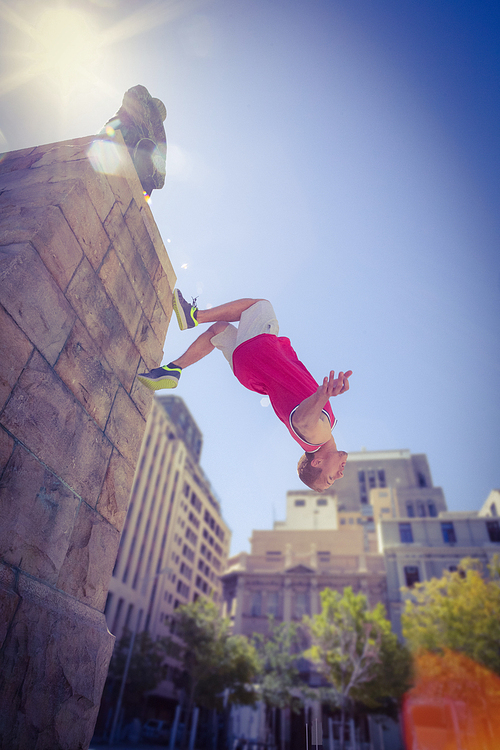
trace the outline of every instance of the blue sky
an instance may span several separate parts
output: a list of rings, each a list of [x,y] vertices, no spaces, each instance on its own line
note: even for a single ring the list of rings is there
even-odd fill
[[[435,485],[442,486],[450,510],[477,510],[493,487],[500,487],[499,434],[500,329],[499,112],[500,6],[487,2],[378,0],[220,0],[143,3],[138,1],[103,0],[59,3],[4,0],[0,5],[0,140],[4,151],[95,133],[118,108],[125,90],[140,82],[167,105],[167,181],[164,189],[153,194],[151,206],[185,297],[198,295],[202,307],[244,296],[267,297],[273,302],[283,334],[290,337],[298,355],[318,380],[330,370],[353,369],[350,392],[331,403],[339,422],[334,434],[339,448],[349,451],[405,448],[428,455]],[[284,517],[286,491],[301,488],[295,469],[300,451],[259,395],[243,390],[220,354],[216,353],[183,374],[177,394],[183,397],[204,434],[203,466],[219,498],[233,534],[233,553],[246,549],[252,528],[271,528],[273,520]],[[43,14],[50,9],[78,12],[78,37],[71,43],[72,16],[65,16],[68,51],[46,41],[61,19]],[[166,363],[185,349],[199,331],[180,333],[173,322],[165,344]],[[61,68],[56,54],[67,56]]]

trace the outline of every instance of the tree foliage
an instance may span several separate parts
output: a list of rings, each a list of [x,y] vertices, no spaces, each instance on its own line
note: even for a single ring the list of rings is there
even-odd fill
[[[154,641],[148,632],[145,631],[136,635],[126,681],[123,699],[123,704],[128,708],[138,709],[143,700],[144,694],[154,689],[165,677],[166,672],[165,661],[169,646],[167,639],[161,638]],[[132,636],[131,631],[125,629],[122,636],[115,646],[108,673],[107,681],[112,693],[117,693],[123,676]]]
[[[176,643],[178,650],[177,658],[182,662],[183,670],[180,684],[186,691],[188,699],[188,712],[193,704],[221,710],[223,703],[222,693],[227,690],[228,702],[239,704],[252,704],[257,699],[252,684],[258,669],[257,655],[253,645],[243,636],[231,635],[229,631],[229,620],[221,618],[216,605],[210,601],[200,597],[193,603],[179,607],[175,613],[175,633],[181,638],[181,643]]]
[[[426,650],[438,652],[448,649],[464,654],[480,664],[500,675],[500,590],[497,559],[489,566],[490,578],[483,576],[479,562],[467,557],[461,562],[459,572],[445,572],[442,578],[416,584],[411,590],[411,598],[406,603],[402,617],[403,633],[412,651]]]
[[[254,641],[259,660],[258,685],[259,698],[270,708],[290,708],[295,712],[299,711],[303,703],[301,696],[297,689],[304,686],[301,680],[297,662],[302,650],[301,638],[298,627],[295,623],[287,623],[275,624],[271,617],[269,623],[269,631],[267,635],[254,634]]]
[[[372,709],[376,708],[391,713],[390,706],[394,706],[411,684],[411,657],[406,647],[400,644],[386,617],[385,608],[379,602],[373,610],[369,610],[366,595],[354,593],[351,587],[347,587],[342,594],[326,588],[321,594],[322,610],[320,614],[307,619],[312,637],[312,645],[306,654],[315,663],[332,686],[342,713],[342,722],[344,722],[346,709],[356,702]]]

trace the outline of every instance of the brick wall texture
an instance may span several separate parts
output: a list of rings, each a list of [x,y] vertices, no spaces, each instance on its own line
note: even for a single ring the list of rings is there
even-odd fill
[[[124,143],[90,137],[17,151],[0,158],[0,750],[72,750],[89,747],[114,641],[106,626],[103,611],[152,396],[136,379],[137,373],[159,365],[171,311],[171,299],[175,275]]]

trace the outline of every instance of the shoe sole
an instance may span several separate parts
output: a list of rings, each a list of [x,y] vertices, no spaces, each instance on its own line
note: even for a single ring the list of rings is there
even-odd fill
[[[159,390],[176,388],[178,384],[178,380],[167,375],[157,379],[150,379],[142,376],[138,376],[138,380],[143,384],[149,389],[154,391]]]
[[[174,289],[173,298],[173,306],[178,322],[179,327],[181,331],[186,330],[189,328],[188,322],[181,304],[178,298],[178,291]]]

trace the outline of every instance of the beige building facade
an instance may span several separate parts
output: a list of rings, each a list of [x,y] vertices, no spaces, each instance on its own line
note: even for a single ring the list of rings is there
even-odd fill
[[[179,605],[191,602],[200,596],[210,597],[219,605],[222,599],[222,584],[219,578],[226,566],[230,544],[231,533],[222,516],[220,504],[198,461],[201,453],[202,434],[182,399],[172,396],[156,396],[148,421],[133,485],[129,508],[111,581],[105,612],[109,629],[119,638],[125,628],[137,632],[148,631],[153,638],[170,634],[173,613]],[[156,691],[161,695],[175,700],[177,696],[171,679],[174,671],[179,666],[176,660],[169,657],[169,679]]]

